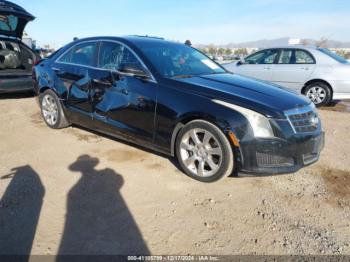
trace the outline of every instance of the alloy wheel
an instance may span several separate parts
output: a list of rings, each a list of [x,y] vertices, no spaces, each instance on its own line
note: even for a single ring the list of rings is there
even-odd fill
[[[189,171],[193,174],[200,177],[209,177],[213,175],[220,169],[222,162],[223,154],[223,150],[215,136],[210,132],[206,130],[198,128],[196,128],[188,131],[182,138],[180,145],[180,154],[181,160]]]
[[[315,104],[319,104],[323,102],[326,98],[327,94],[326,90],[322,87],[318,86],[314,86],[308,90],[307,94],[306,94],[309,99]]]
[[[58,109],[57,104],[55,100],[51,95],[48,94],[43,97],[41,105],[42,111],[43,116],[45,120],[50,126],[53,126],[57,123],[58,119]]]

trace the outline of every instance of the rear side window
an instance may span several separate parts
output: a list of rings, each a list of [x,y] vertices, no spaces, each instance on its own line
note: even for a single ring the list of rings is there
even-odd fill
[[[95,53],[96,49],[96,43],[92,42],[94,43],[84,43],[77,45],[72,48],[62,56],[59,60],[59,62],[71,63],[81,65],[89,66],[93,66]]]
[[[308,52],[303,50],[293,49],[285,49],[281,51],[281,54],[278,60],[278,64],[315,64],[315,61],[312,55]]]
[[[279,58],[278,64],[288,64],[292,63],[292,61],[293,51],[291,50],[283,50],[282,49],[281,54]]]
[[[270,49],[268,50],[264,50],[252,55],[245,59],[245,61],[249,64],[273,64],[278,54],[278,50],[274,49]]]
[[[295,50],[295,63],[298,64],[314,64],[315,62],[314,58],[307,52],[303,50]]]

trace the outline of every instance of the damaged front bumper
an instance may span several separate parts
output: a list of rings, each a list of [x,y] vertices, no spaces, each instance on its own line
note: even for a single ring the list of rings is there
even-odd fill
[[[272,174],[293,173],[305,166],[310,165],[318,161],[320,154],[325,144],[325,132],[318,132],[320,133],[309,135],[299,135],[287,140],[278,138],[264,139],[258,139],[258,138],[248,142],[244,142],[240,144],[240,151],[241,157],[239,158],[242,172],[264,174]]]

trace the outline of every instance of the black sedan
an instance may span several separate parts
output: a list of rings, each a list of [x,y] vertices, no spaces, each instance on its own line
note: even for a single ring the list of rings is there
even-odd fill
[[[11,2],[0,0],[0,93],[7,93],[29,91],[33,91],[33,84],[31,79],[33,66],[40,58],[32,49],[22,42],[22,38],[23,32],[27,24],[35,19],[35,17],[19,6]]]
[[[219,65],[195,49],[186,45],[149,37],[130,36],[128,37],[97,37],[78,40],[67,45],[47,59],[42,61],[35,67],[34,74],[35,83],[43,118],[49,127],[58,129],[76,124],[141,145],[177,158],[182,169],[188,176],[203,182],[212,182],[231,174],[236,170],[261,174],[290,173],[317,161],[324,144],[324,134],[315,108],[311,102],[302,96],[267,83],[229,73]]]

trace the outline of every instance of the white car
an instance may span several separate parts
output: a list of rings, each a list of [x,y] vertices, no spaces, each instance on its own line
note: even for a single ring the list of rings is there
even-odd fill
[[[274,48],[264,49],[250,55],[243,60],[236,62],[222,65],[228,70],[234,73],[267,81],[292,89],[305,95],[318,106],[323,106],[335,99],[350,99],[350,62],[325,48],[298,46],[287,46]]]

